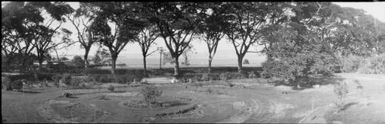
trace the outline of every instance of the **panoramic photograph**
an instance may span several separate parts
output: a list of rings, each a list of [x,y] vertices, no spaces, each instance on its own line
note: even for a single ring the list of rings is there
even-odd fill
[[[154,2],[114,1],[106,2],[2,1],[1,76],[1,113],[2,123],[322,123],[345,124],[385,124],[385,2],[283,2],[190,2],[184,1]]]

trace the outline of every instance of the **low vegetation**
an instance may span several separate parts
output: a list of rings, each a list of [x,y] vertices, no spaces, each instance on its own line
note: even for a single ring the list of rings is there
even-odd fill
[[[345,104],[345,100],[347,96],[348,92],[349,94],[348,86],[346,82],[341,82],[334,85],[334,92],[337,96],[337,100],[336,103],[335,103],[338,109],[338,111],[342,110],[344,108]]]
[[[348,56],[344,57],[341,58],[341,63],[343,73],[344,72],[353,73],[355,72],[365,74],[384,74],[385,72],[385,54],[379,54],[381,55],[377,55],[369,57],[368,57],[353,55]]]
[[[141,94],[143,95],[143,99],[149,107],[156,102],[156,99],[162,95],[163,91],[158,88],[158,87],[152,85],[148,85],[144,87],[141,90]]]

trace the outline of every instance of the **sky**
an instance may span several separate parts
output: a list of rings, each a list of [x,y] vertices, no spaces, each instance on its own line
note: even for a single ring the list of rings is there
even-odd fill
[[[385,2],[332,2],[343,7],[350,7],[358,9],[362,9],[369,14],[383,22],[385,22]],[[228,63],[235,65],[237,63],[235,51],[232,45],[227,39],[223,39],[218,46],[217,53],[214,58],[213,65]],[[119,55],[117,63],[125,63],[128,65],[136,65],[141,64],[142,57],[141,52],[139,45],[135,43],[132,43],[127,45],[124,49]],[[192,42],[194,53],[189,55],[192,64],[207,64],[208,52],[207,47],[203,41],[196,40]],[[68,48],[58,51],[60,55],[67,55],[70,59],[74,55],[84,55],[84,50],[80,48],[80,44],[76,44]],[[265,56],[257,53],[248,53],[244,58],[249,60],[251,64],[249,65],[254,65],[258,66],[265,60]],[[154,53],[148,57],[149,59],[148,63],[152,64],[158,63],[159,53]],[[160,46],[166,49],[163,39],[159,38],[154,42],[157,42],[157,46],[153,46],[154,50],[155,49]],[[74,31],[76,30],[70,23],[65,23],[61,26]],[[89,56],[94,56],[98,46],[94,45],[91,49]],[[78,2],[68,2],[75,9],[79,7]],[[250,51],[262,50],[254,46]],[[73,39],[76,39],[76,36],[72,36]]]

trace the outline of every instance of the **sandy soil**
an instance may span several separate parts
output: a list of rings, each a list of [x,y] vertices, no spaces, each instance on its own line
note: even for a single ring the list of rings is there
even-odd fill
[[[20,123],[69,122],[107,122],[111,123],[118,122],[171,122],[175,123],[182,122],[197,122],[220,123],[226,122],[239,123],[340,123],[384,123],[385,107],[385,75],[340,74],[337,75],[341,77],[348,83],[349,89],[349,93],[346,99],[346,107],[344,111],[337,112],[334,104],[337,100],[333,90],[333,85],[322,85],[318,88],[313,88],[301,90],[294,90],[290,87],[282,86],[273,87],[260,80],[236,80],[232,81],[237,87],[230,87],[226,85],[227,83],[211,85],[205,85],[201,87],[193,86],[189,84],[161,84],[157,85],[163,90],[163,95],[159,99],[165,101],[170,101],[184,99],[188,99],[186,104],[167,107],[143,108],[134,108],[123,105],[123,103],[135,100],[140,100],[142,97],[139,92],[141,87],[126,87],[122,85],[112,84],[105,84],[102,89],[67,90],[75,95],[70,98],[58,97],[64,92],[58,88],[36,89],[31,89],[27,92],[2,91],[2,114],[4,122]],[[105,88],[109,85],[119,86],[115,92],[110,92]],[[357,88],[358,85],[356,79],[363,88]]]

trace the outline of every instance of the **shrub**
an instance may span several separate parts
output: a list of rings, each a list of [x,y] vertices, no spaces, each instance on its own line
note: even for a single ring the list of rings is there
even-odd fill
[[[113,85],[109,85],[108,90],[112,92],[114,92],[115,89]]]
[[[53,76],[52,75],[52,79],[54,82],[55,86],[59,86],[59,80],[60,80],[62,76],[57,74]]]
[[[374,56],[365,58],[365,57],[358,56],[352,55],[340,58],[340,62],[342,67],[342,70],[345,72],[355,72],[367,74],[384,74],[385,72],[385,54],[381,54],[381,55]]]
[[[18,79],[20,80],[16,80],[12,82],[11,82],[10,86],[10,90],[15,90],[13,89],[20,90],[23,88],[23,81],[25,80],[22,79]]]
[[[358,73],[371,74],[385,74],[385,54],[381,54],[383,55],[375,56],[371,57],[366,59],[365,63],[360,66],[357,71]]]
[[[345,72],[356,72],[359,68],[365,64],[365,59],[362,57],[351,55],[350,56],[342,57],[340,59],[341,65],[342,67],[342,71]]]
[[[113,76],[109,74],[104,74],[106,75],[101,75],[99,79],[101,80],[98,80],[102,83],[107,83],[115,81],[114,80]]]
[[[209,79],[209,74],[208,73],[204,73],[203,75],[202,73],[201,81],[208,81]]]
[[[73,76],[71,77],[70,86],[73,88],[90,88],[90,86],[89,85],[85,85],[87,84],[85,83],[92,82],[92,79],[90,77],[86,76]]]
[[[334,92],[337,96],[338,102],[337,100],[336,104],[339,109],[342,109],[345,103],[344,102],[345,98],[347,95],[349,91],[348,92],[348,87],[346,82],[341,82],[335,85],[334,86]]]
[[[229,73],[227,72],[223,73],[220,74],[220,79],[223,81],[227,81],[229,78]]]
[[[62,83],[66,84],[67,85],[71,85],[71,75],[67,73],[65,74],[63,74],[61,78]]]
[[[333,59],[331,58],[326,59],[328,60],[318,60],[321,58],[325,58],[323,57],[315,57],[306,55],[302,55],[298,57],[289,58],[285,58],[285,60],[272,60],[262,63],[263,68],[263,72],[261,74],[262,77],[266,78],[275,77],[281,80],[285,80],[292,84],[292,85],[297,84],[296,86],[309,83],[307,80],[308,78],[319,74],[323,74],[326,76],[331,76],[332,72],[333,63]]]
[[[144,100],[147,104],[147,105],[151,106],[151,104],[153,104],[156,100],[156,98],[161,96],[163,92],[161,91],[163,90],[161,90],[156,87],[152,85],[149,85],[147,86],[143,88],[142,88],[141,92],[142,96],[143,94]]]
[[[204,74],[200,74],[202,75],[200,79],[202,80],[200,81],[204,81],[219,80],[220,79],[220,75],[217,73],[202,73]]]
[[[237,72],[233,73],[229,73],[228,78],[231,79],[241,79],[246,78],[246,75],[243,73],[241,74]]]
[[[85,63],[83,59],[81,58],[83,57],[78,56],[74,56],[72,60],[71,61],[75,67],[80,68],[84,67]]]
[[[257,75],[253,72],[255,71],[251,71],[248,76],[248,78],[257,78]]]
[[[3,88],[7,90],[12,90],[10,86],[11,85],[11,81],[8,76],[2,76],[2,90]]]

